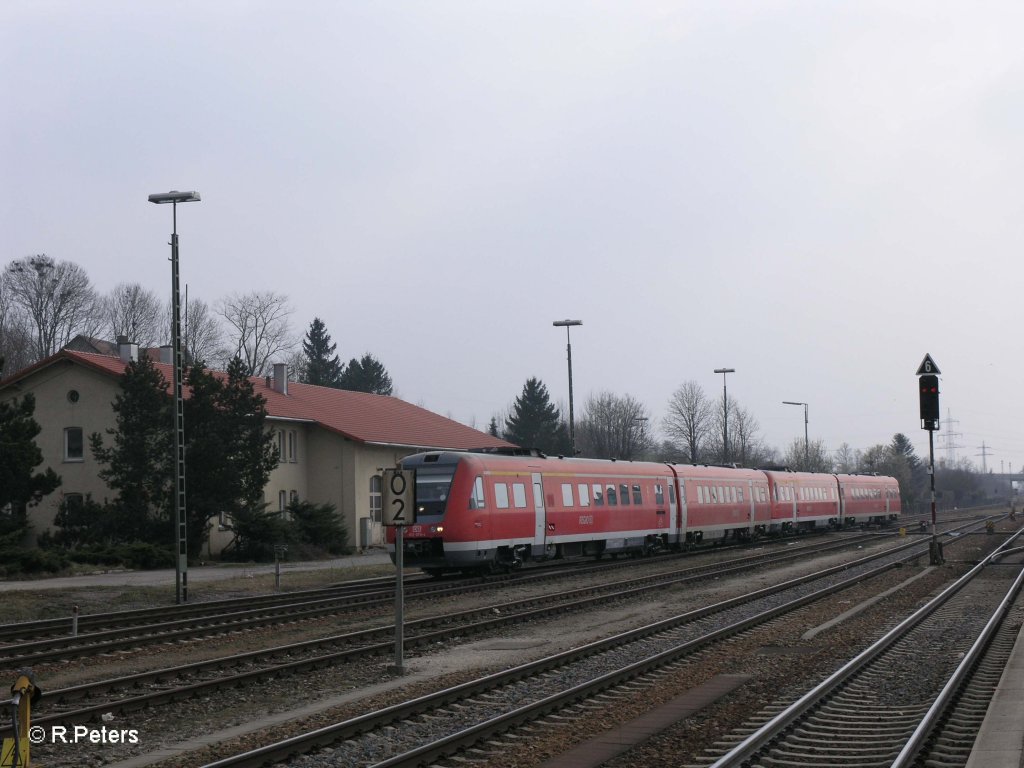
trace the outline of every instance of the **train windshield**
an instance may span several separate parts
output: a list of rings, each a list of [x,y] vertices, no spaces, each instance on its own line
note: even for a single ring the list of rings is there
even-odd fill
[[[455,467],[444,469],[439,468],[428,470],[417,466],[416,473],[416,497],[417,515],[443,515],[448,497]]]

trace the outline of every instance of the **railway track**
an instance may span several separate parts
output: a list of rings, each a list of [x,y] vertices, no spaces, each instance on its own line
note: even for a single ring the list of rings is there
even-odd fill
[[[904,768],[921,764],[954,766],[965,764],[988,702],[976,698],[983,689],[991,696],[999,664],[1008,654],[1008,637],[1018,632],[1023,608],[1017,600],[1024,581],[1024,568],[995,570],[994,564],[1010,546],[1012,539],[826,679],[788,705],[763,713],[764,723],[752,724],[752,734],[732,736],[733,746],[699,764],[713,768],[768,766],[874,765]]]
[[[225,688],[351,663],[391,653],[394,648],[394,625],[383,626],[228,656],[47,691],[47,707],[34,718],[37,725],[88,722],[107,712],[122,714]],[[697,581],[746,572],[757,565],[777,565],[808,556],[806,548],[735,558],[727,562],[589,586],[456,612],[449,611],[405,624],[405,647],[408,651],[491,632],[556,614],[590,609],[598,605],[635,598],[643,594]],[[816,549],[819,554],[858,545],[859,539],[831,543]],[[865,559],[892,556],[888,551]],[[913,542],[902,545],[901,550],[915,546]]]
[[[88,624],[96,629],[73,635],[51,636],[0,645],[0,665],[12,668],[123,651],[154,645],[275,626],[283,623],[309,620],[392,606],[394,599],[394,582],[393,578],[387,586],[375,579],[368,587],[361,583],[326,591],[318,590],[237,601],[223,601],[209,608],[198,606],[185,611],[157,609],[94,615]],[[486,591],[512,583],[521,584],[536,583],[569,575],[580,576],[596,573],[607,573],[658,560],[647,559],[585,566],[538,568],[513,576],[443,580],[415,578],[406,589],[406,600],[434,599],[476,591]],[[867,534],[843,539],[827,546],[835,548],[854,546],[876,539],[879,534]],[[774,556],[770,550],[736,559],[736,565],[752,565]],[[0,627],[0,632],[7,628],[11,637],[34,632],[31,627],[18,624]],[[792,558],[813,550],[816,544],[805,547],[789,548],[784,556]],[[687,569],[693,573],[716,569],[716,564]],[[685,559],[679,555],[666,557],[665,562],[675,564]],[[48,632],[52,624],[39,621],[39,631]]]
[[[660,670],[724,639],[746,631],[894,567],[899,560],[919,558],[927,553],[927,542],[913,542],[901,553],[888,555],[888,563],[867,562],[839,567],[682,615],[424,697],[210,763],[208,768],[266,765],[286,760],[294,766],[346,765],[403,766],[428,765],[459,753],[465,760],[477,749],[485,760],[495,752],[480,745],[508,731],[643,676],[659,674]],[[316,752],[328,748],[328,758]]]

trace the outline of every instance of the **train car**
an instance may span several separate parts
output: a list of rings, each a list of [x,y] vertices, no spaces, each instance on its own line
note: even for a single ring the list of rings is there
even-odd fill
[[[727,539],[748,539],[768,531],[771,521],[771,509],[768,479],[763,471],[715,466],[687,465],[670,465],[678,478],[681,502],[677,528],[683,534],[679,540],[683,544],[698,544],[704,541]]]
[[[865,474],[840,474],[836,476],[838,483],[842,517],[845,524],[883,524],[897,519],[901,513],[901,501],[898,481],[894,477]]]
[[[429,452],[404,458],[401,467],[416,470],[417,522],[406,527],[403,537],[405,562],[431,573],[452,569],[498,570],[519,567],[525,560],[657,551],[678,541],[675,477],[666,464],[447,452]],[[393,555],[393,533],[387,538]]]
[[[782,533],[818,527],[889,520],[899,514],[899,489],[895,479],[864,475],[840,475],[693,465],[437,451],[406,456],[400,466],[416,471],[416,521],[403,530],[404,563],[436,575],[449,570],[495,571],[513,569],[528,561],[626,554],[646,554],[667,549],[680,549],[708,541],[741,540],[771,532]],[[388,529],[389,551],[394,559],[394,533]]]
[[[782,532],[808,530],[817,527],[838,527],[842,525],[838,482],[834,475],[819,473],[797,472],[785,470],[766,470],[772,509],[772,529]]]

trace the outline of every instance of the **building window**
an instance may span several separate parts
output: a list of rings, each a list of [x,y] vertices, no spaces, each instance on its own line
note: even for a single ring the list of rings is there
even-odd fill
[[[65,493],[63,499],[65,508],[70,515],[76,515],[82,512],[84,505],[84,498],[82,494],[78,493]]]
[[[84,453],[83,430],[79,427],[70,427],[64,429],[64,461],[71,462],[77,462],[84,461]]]
[[[283,463],[287,460],[286,447],[286,439],[284,430],[277,430],[277,437],[279,457],[279,463]]]
[[[299,499],[298,491],[294,489],[290,491],[289,498],[289,503],[293,504],[298,503]]]
[[[295,430],[289,430],[288,435],[288,458],[289,462],[295,463],[297,460],[296,444],[297,438]]]
[[[382,479],[380,475],[374,475],[370,477],[369,490],[369,499],[370,517],[373,522],[380,522],[382,519]]]
[[[281,490],[279,493],[279,511],[283,513],[286,511],[287,505],[287,491]]]

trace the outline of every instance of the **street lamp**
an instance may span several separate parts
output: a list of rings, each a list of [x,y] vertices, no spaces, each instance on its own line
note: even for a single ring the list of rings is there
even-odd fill
[[[202,200],[196,191],[183,192],[172,191],[148,195],[148,201],[157,204],[172,204],[171,262],[172,266],[172,329],[173,385],[175,405],[174,420],[175,442],[174,456],[175,472],[175,518],[177,522],[175,535],[176,549],[176,603],[187,602],[187,518],[185,498],[185,459],[183,402],[182,387],[181,316],[179,282],[178,237],[176,231],[176,204]]]
[[[715,368],[714,373],[723,375],[723,434],[724,450],[723,448],[724,463],[729,464],[728,426],[728,406],[726,380],[727,373],[734,373],[736,369],[728,368]]]
[[[809,460],[809,450],[808,427],[808,411],[809,407],[807,403],[803,402],[787,401],[783,401],[783,404],[803,406],[805,419],[805,465],[804,470],[808,472],[810,467]]]
[[[565,327],[567,335],[568,384],[569,386],[569,433],[572,456],[576,456],[576,451],[574,431],[573,395],[570,334],[570,326],[582,326],[582,320],[567,320],[553,321],[552,325],[555,327]]]

